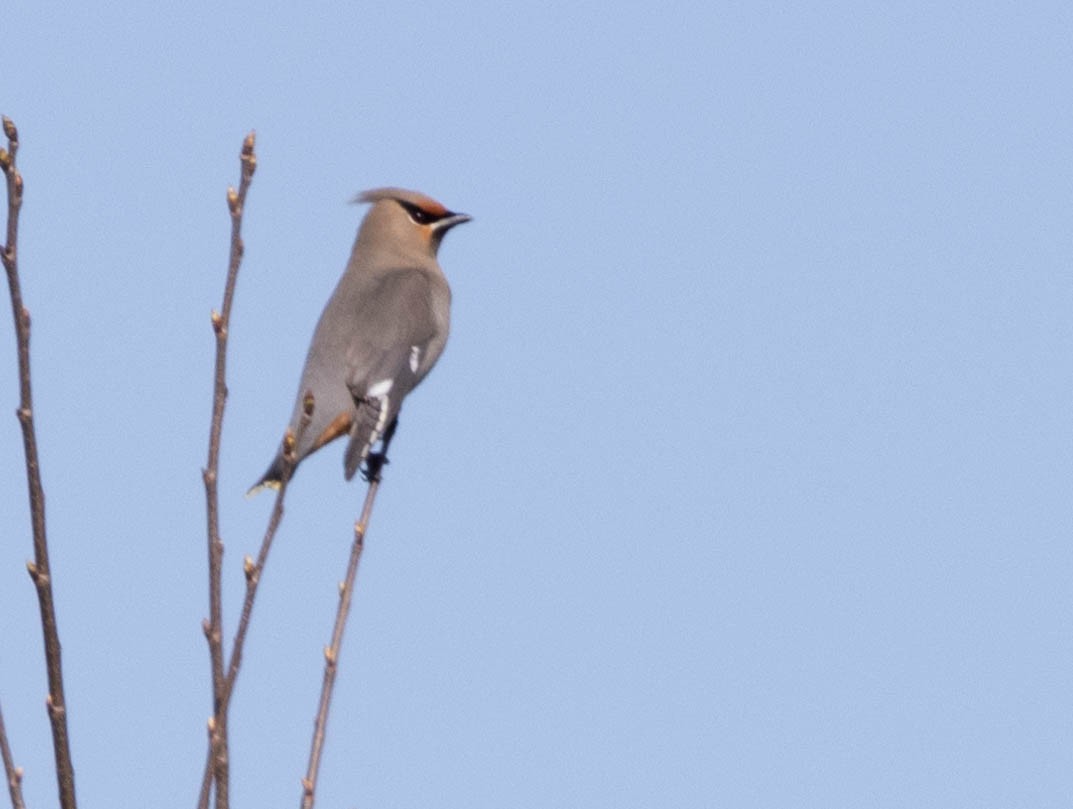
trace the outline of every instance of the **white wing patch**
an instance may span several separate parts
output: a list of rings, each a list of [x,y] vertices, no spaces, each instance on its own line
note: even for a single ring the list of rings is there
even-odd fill
[[[394,379],[388,378],[372,384],[367,390],[366,397],[377,399],[385,398],[393,386]]]
[[[409,366],[412,372],[416,374],[419,366],[421,351],[419,346],[415,345],[411,347],[409,359]]]
[[[389,408],[389,400],[387,396],[380,398],[380,410],[378,418],[372,437],[370,444],[370,448],[374,444],[382,437],[386,424],[386,420]]]
[[[377,419],[362,449],[361,458],[365,459],[372,448],[382,437],[387,424],[387,418],[390,407],[390,399],[386,394],[392,385],[392,380],[385,380],[370,387],[367,403],[378,408]]]

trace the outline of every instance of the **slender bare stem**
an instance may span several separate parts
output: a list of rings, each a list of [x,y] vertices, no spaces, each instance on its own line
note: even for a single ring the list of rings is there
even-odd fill
[[[21,784],[23,773],[22,768],[15,766],[3,719],[2,712],[0,712],[0,757],[2,757],[11,801],[13,809],[25,809],[21,788]]]
[[[213,754],[211,720],[210,722],[209,735],[209,742],[207,746],[207,752],[202,783],[197,804],[198,809],[207,809],[211,796],[211,791],[213,771],[213,762],[214,758]]]
[[[345,579],[340,585],[340,598],[330,646],[324,649],[325,666],[318,711],[315,721],[310,754],[306,775],[302,780],[302,789],[301,809],[313,809],[316,785],[326,732],[326,727],[338,665],[341,644],[350,608],[355,580],[363,548],[365,535],[380,481],[379,471],[371,477],[360,519],[355,524],[353,542]]]
[[[314,400],[311,392],[306,392],[303,404],[303,413],[297,432],[286,431],[283,441],[283,462],[279,487],[267,528],[256,561],[247,556],[244,560],[244,571],[246,583],[246,592],[240,619],[232,645],[221,703],[222,711],[226,713],[242,661],[242,653],[249,626],[256,594],[274,538],[282,519],[285,493],[296,465],[295,447],[311,421],[314,405]],[[210,735],[210,747],[204,771],[202,784],[199,796],[198,809],[207,809],[213,777],[213,755]]]
[[[30,362],[30,314],[23,304],[18,273],[18,220],[23,194],[23,180],[15,165],[18,142],[17,128],[9,118],[3,116],[2,123],[8,146],[6,150],[0,149],[0,165],[6,177],[8,208],[6,239],[2,259],[8,280],[18,348],[20,403],[17,414],[22,430],[27,473],[35,560],[27,565],[37,593],[43,633],[49,691],[46,702],[52,732],[60,805],[64,809],[76,809],[74,773],[70,750],[62,672],[61,648],[53,599],[45,520],[45,503],[33,417]]]
[[[245,138],[240,155],[241,177],[238,192],[229,187],[227,197],[232,223],[229,266],[221,311],[212,313],[212,324],[216,340],[216,350],[213,401],[207,464],[202,474],[206,492],[210,615],[202,625],[209,643],[213,695],[213,714],[209,727],[217,809],[226,809],[229,805],[229,772],[226,700],[227,682],[224,670],[224,658],[222,638],[222,611],[221,578],[223,545],[219,530],[218,491],[217,479],[223,416],[227,397],[226,374],[226,350],[231,308],[239,269],[243,254],[241,227],[246,195],[256,167],[254,148],[255,137],[251,131]]]
[[[248,557],[244,561],[244,570],[246,581],[246,594],[239,623],[232,646],[226,682],[225,706],[230,698],[241,665],[243,648],[251,617],[256,594],[267,560],[273,540],[283,516],[284,496],[297,462],[295,449],[311,421],[315,404],[312,392],[307,390],[303,402],[303,412],[297,431],[287,430],[283,440],[283,463],[279,488],[273,510],[256,561]]]

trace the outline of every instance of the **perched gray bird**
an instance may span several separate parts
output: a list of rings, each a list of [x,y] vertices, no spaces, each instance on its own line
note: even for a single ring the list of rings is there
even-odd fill
[[[319,319],[305,363],[290,426],[297,432],[307,391],[314,396],[314,412],[294,451],[298,462],[339,436],[349,436],[344,456],[345,479],[350,480],[364,462],[366,477],[376,477],[384,461],[404,397],[426,376],[443,351],[448,335],[451,292],[436,258],[439,246],[448,229],[470,220],[469,215],[451,212],[438,202],[420,193],[396,188],[383,188],[363,192],[354,201],[372,204],[360,228],[345,271]],[[282,449],[251,493],[262,487],[278,488],[283,466]],[[379,440],[382,444],[380,453],[370,453]]]

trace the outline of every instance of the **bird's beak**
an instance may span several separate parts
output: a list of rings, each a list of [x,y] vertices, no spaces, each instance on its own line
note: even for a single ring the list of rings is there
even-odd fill
[[[472,217],[470,215],[462,213],[451,213],[448,216],[438,220],[435,224],[435,230],[445,232],[456,225],[471,221]]]

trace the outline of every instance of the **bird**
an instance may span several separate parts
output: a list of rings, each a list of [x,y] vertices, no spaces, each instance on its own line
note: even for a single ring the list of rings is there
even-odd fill
[[[389,186],[362,192],[352,201],[371,205],[359,228],[347,266],[317,323],[304,365],[289,428],[298,436],[294,449],[295,464],[339,437],[348,436],[343,459],[345,480],[350,481],[361,466],[366,480],[378,479],[404,398],[425,378],[444,350],[449,330],[451,291],[436,257],[445,233],[472,218],[467,214],[453,212],[423,193]],[[280,487],[284,468],[284,451],[282,446],[262,477],[248,492]],[[308,425],[299,430],[310,394],[314,405]],[[380,441],[380,453],[370,451]]]

